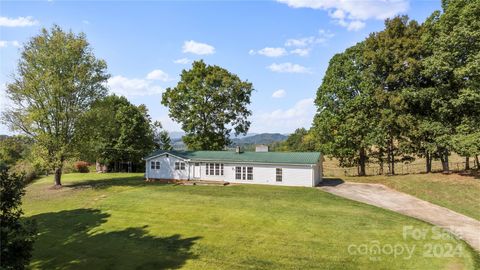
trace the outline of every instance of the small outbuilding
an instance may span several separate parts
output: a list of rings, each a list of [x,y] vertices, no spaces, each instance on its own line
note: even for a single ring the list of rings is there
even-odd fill
[[[149,180],[194,180],[217,181],[237,183],[244,183],[312,187],[318,185],[322,180],[322,155],[318,152],[269,152],[263,148],[259,151],[253,152],[242,152],[237,147],[237,151],[172,151],[158,150],[144,158],[146,165],[145,177]]]

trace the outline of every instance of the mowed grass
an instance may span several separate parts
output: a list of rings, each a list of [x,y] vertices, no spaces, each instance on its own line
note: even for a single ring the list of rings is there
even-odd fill
[[[31,264],[33,269],[283,269],[478,269],[480,262],[479,255],[463,242],[452,238],[434,240],[430,233],[418,240],[403,236],[404,226],[429,232],[433,227],[423,222],[375,207],[343,199],[313,188],[279,187],[256,185],[212,186],[178,186],[144,182],[141,174],[89,174],[65,174],[63,181],[65,186],[58,190],[50,189],[53,181],[51,177],[41,179],[28,187],[23,206],[28,219],[37,219],[39,231]],[[389,247],[375,254],[364,254],[364,246],[369,248],[377,246],[402,246],[414,251],[410,257],[406,250],[395,256]],[[443,252],[429,253],[429,246],[442,248]],[[461,252],[446,253],[452,247]]]
[[[456,174],[451,174],[433,173],[431,174],[419,174],[388,176],[347,177],[341,178],[347,181],[357,182],[376,183],[383,184],[391,188],[417,197],[422,199],[447,208],[471,217],[480,220],[480,180],[478,177]]]

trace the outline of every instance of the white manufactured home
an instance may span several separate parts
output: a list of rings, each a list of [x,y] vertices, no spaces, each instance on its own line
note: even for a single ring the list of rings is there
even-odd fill
[[[159,150],[144,158],[146,162],[146,172],[145,177],[149,180],[194,180],[217,181],[236,183],[246,183],[293,186],[302,186],[311,187],[316,186],[322,181],[322,155],[317,152],[269,152],[262,148],[257,148],[256,152],[226,151],[169,151]]]

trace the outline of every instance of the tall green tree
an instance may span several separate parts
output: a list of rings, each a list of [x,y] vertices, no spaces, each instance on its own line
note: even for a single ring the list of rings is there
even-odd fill
[[[167,131],[162,126],[161,122],[157,121],[155,121],[152,125],[153,132],[154,136],[155,147],[159,149],[166,150],[172,150],[173,148],[171,144],[171,140],[169,135]]]
[[[325,154],[338,158],[341,166],[359,166],[359,175],[366,175],[367,152],[371,146],[373,126],[372,118],[375,114],[375,108],[371,86],[365,78],[365,67],[363,63],[364,43],[359,43],[343,52],[336,55],[331,59],[322,83],[317,92],[315,103],[318,108],[311,131],[316,137],[320,150]]]
[[[444,136],[440,136],[436,139],[444,171],[449,171],[448,160],[449,153],[454,150],[466,157],[479,155],[477,147],[467,147],[472,144],[478,145],[480,138],[472,134],[479,134],[480,126],[480,23],[478,16],[480,12],[480,0],[442,0],[443,13],[435,12],[426,22],[427,31],[424,37],[424,44],[431,51],[431,55],[425,59],[425,73],[435,84],[427,90],[430,94],[430,103],[435,113],[436,120],[444,126]]]
[[[421,60],[424,55],[420,38],[422,34],[422,27],[415,21],[410,19],[406,16],[399,16],[385,21],[385,30],[372,34],[365,40],[364,63],[367,68],[365,80],[369,81],[372,85],[374,90],[373,94],[375,101],[376,110],[378,113],[376,118],[377,122],[375,129],[377,133],[376,144],[380,151],[385,150],[390,173],[395,175],[395,163],[398,155],[403,154],[398,146],[406,139],[409,130],[413,129],[412,122],[414,116],[410,115],[403,93],[409,89],[413,89],[423,82],[419,79],[422,71]]]
[[[135,164],[139,164],[142,158],[154,149],[154,135],[147,109],[144,105],[137,106],[133,105],[123,96],[110,95],[92,104],[92,108],[85,114],[80,121],[81,131],[77,134],[75,142],[80,150],[80,158],[91,161],[97,161],[103,164],[115,165],[116,162],[126,161]]]
[[[167,88],[162,97],[162,104],[169,108],[169,115],[172,119],[181,124],[182,128],[186,133],[183,140],[189,149],[198,150],[220,150],[231,143],[230,134],[233,128],[235,135],[246,134],[250,125],[248,118],[252,113],[247,107],[250,102],[251,93],[253,89],[252,84],[246,81],[242,81],[238,76],[218,66],[206,65],[202,60],[193,62],[191,70],[182,70],[180,82],[173,88]]]
[[[20,131],[31,137],[42,147],[47,151],[47,163],[55,173],[55,185],[60,186],[63,164],[66,158],[73,153],[73,140],[77,131],[78,120],[90,107],[93,102],[106,95],[107,91],[105,84],[109,76],[106,72],[107,65],[104,61],[96,58],[83,33],[78,34],[63,31],[59,26],[53,26],[50,30],[42,29],[40,35],[34,37],[24,45],[13,82],[7,85],[6,93],[13,106],[3,113],[3,119],[12,129]]]

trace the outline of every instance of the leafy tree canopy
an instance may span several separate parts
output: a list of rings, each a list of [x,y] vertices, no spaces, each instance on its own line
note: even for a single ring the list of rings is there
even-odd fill
[[[220,150],[230,144],[230,134],[233,129],[236,135],[247,133],[251,122],[247,119],[252,113],[247,107],[250,102],[250,97],[253,90],[252,84],[246,81],[242,81],[238,76],[218,66],[206,65],[202,60],[193,62],[191,70],[182,70],[180,82],[173,88],[167,88],[162,98],[162,104],[169,108],[169,116],[174,120],[180,123],[185,133],[183,140],[189,149],[198,150]]]
[[[133,105],[124,97],[114,95],[110,95],[94,103],[91,109],[84,116],[81,120],[82,129],[76,138],[76,142],[79,146],[81,158],[90,161],[99,161],[103,163],[108,163],[122,161],[140,162],[141,158],[148,154],[154,147],[154,136],[149,117],[146,107],[142,105],[138,106]]]
[[[16,74],[12,83],[8,84],[6,92],[12,106],[3,113],[3,119],[12,129],[20,131],[33,138],[37,144],[47,150],[46,158],[52,170],[55,170],[55,185],[61,185],[61,176],[63,163],[66,158],[73,153],[73,140],[77,131],[78,120],[90,107],[93,103],[107,93],[105,83],[109,76],[106,72],[106,62],[96,58],[83,33],[77,34],[63,31],[59,26],[53,26],[50,30],[42,29],[40,34],[30,39],[23,47]]]

